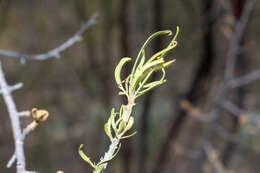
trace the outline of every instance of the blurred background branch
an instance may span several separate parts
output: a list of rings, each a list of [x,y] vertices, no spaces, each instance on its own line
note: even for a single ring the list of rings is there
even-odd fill
[[[80,159],[76,151],[80,143],[84,143],[90,156],[94,160],[100,159],[95,153],[103,153],[110,142],[104,137],[98,135],[103,133],[103,125],[112,106],[124,102],[116,94],[117,88],[112,74],[118,60],[126,56],[136,58],[135,52],[139,49],[146,37],[155,31],[168,29],[172,30],[180,25],[180,35],[178,39],[178,47],[174,54],[167,55],[170,59],[177,58],[176,65],[168,69],[167,84],[139,101],[133,114],[137,115],[135,120],[138,130],[136,137],[122,143],[122,149],[118,158],[107,168],[105,172],[122,173],[148,172],[173,173],[210,173],[220,171],[242,173],[258,172],[259,166],[260,141],[259,98],[259,71],[260,67],[259,50],[260,43],[259,30],[260,23],[258,17],[260,7],[258,1],[246,0],[202,0],[198,1],[178,0],[149,1],[145,0],[96,0],[57,1],[49,0],[35,0],[29,3],[24,0],[0,0],[0,50],[9,50],[15,57],[1,56],[5,75],[9,84],[20,81],[24,83],[22,92],[12,92],[12,96],[19,108],[18,115],[22,128],[31,123],[26,114],[32,105],[40,105],[51,112],[48,122],[43,124],[32,133],[26,137],[26,168],[43,172],[55,172],[59,169],[68,172],[84,173],[92,171]],[[0,104],[1,109],[0,144],[0,160],[7,160],[14,153],[12,144],[12,130],[3,100]],[[95,11],[99,11],[98,24],[90,28],[83,34],[81,44],[76,44],[80,39],[74,33],[81,24],[85,24]],[[53,58],[60,54],[63,58],[58,61],[27,61],[27,65],[23,66],[12,57],[23,61],[22,57]],[[167,44],[167,41],[155,40],[151,50],[146,53],[149,58],[156,48]],[[15,166],[7,169],[5,162],[0,162],[0,172],[15,172]],[[61,50],[69,39],[73,49]],[[212,161],[211,151],[218,154],[217,160]],[[8,86],[13,91],[22,85]],[[43,52],[44,56],[32,52]],[[127,67],[122,77],[128,72]],[[155,80],[160,76],[154,76]]]
[[[22,130],[20,119],[23,115],[28,115],[28,111],[18,112],[16,106],[15,102],[12,96],[12,92],[21,88],[23,83],[19,83],[13,86],[9,86],[6,80],[2,67],[2,63],[0,60],[0,84],[1,90],[0,90],[6,105],[11,123],[13,133],[15,148],[15,152],[7,164],[7,168],[10,168],[17,159],[17,166],[16,173],[30,173],[31,171],[26,171],[26,160],[24,150],[24,140],[27,135],[38,126],[39,123],[46,120],[48,116],[48,112],[40,111],[39,110],[39,114],[36,109],[32,114],[34,121],[28,125]],[[45,60],[49,58],[56,57],[56,58],[60,57],[60,53],[70,47],[77,42],[82,40],[82,35],[86,32],[88,28],[96,23],[96,19],[97,15],[93,15],[88,22],[84,24],[78,32],[64,43],[58,47],[46,53],[33,55],[28,55],[4,50],[0,50],[0,55],[3,56],[19,58],[23,60]],[[46,115],[41,114],[44,112]]]

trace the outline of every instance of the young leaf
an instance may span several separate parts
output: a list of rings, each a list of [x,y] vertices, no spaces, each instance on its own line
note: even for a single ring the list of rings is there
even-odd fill
[[[82,149],[83,148],[83,144],[81,144],[78,149],[78,152],[81,158],[91,165],[94,169],[96,169],[96,165],[91,162],[90,158],[86,156]]]
[[[137,135],[137,131],[133,132],[132,134],[121,137],[120,139],[127,139],[135,135],[136,133]]]
[[[112,133],[111,133],[111,124],[109,120],[107,123],[105,123],[105,125],[104,125],[104,130],[105,130],[106,135],[109,137],[110,141],[112,141],[113,140]],[[109,119],[110,120],[110,119]]]
[[[119,63],[115,69],[115,70],[114,74],[117,85],[123,88],[122,86],[121,73],[123,67],[127,62],[131,61],[131,58],[127,57],[125,57],[121,59]]]
[[[116,136],[117,134],[117,130],[115,121],[116,113],[114,107],[111,111],[111,115],[110,118],[111,120],[111,124],[115,133]]]
[[[125,126],[124,132],[125,132],[131,129],[134,123],[134,118],[131,116],[129,119],[129,120],[126,127]]]
[[[105,166],[101,165],[99,166],[95,169],[93,173],[101,173],[103,171],[104,167]]]
[[[134,65],[132,70],[131,75],[133,75],[135,73],[137,64],[139,61],[139,59],[143,51],[149,42],[151,42],[154,38],[164,35],[170,35],[173,33],[169,30],[165,30],[163,31],[159,31],[151,35],[145,42],[139,52]]]
[[[124,130],[125,124],[123,120],[121,121],[120,122],[119,127],[117,132],[118,134],[122,132]]]

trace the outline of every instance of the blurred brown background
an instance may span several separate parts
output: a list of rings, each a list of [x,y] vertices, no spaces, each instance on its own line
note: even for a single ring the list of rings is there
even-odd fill
[[[62,53],[61,59],[51,59],[44,61],[28,61],[23,65],[16,59],[0,56],[9,85],[23,81],[24,87],[13,94],[19,110],[26,110],[36,107],[47,109],[50,113],[50,119],[28,135],[25,141],[25,150],[28,170],[50,173],[61,169],[68,173],[76,173],[91,172],[90,166],[80,159],[77,153],[78,146],[83,142],[86,153],[97,162],[108,148],[109,142],[103,131],[103,126],[112,107],[118,108],[123,100],[117,93],[118,91],[113,78],[113,71],[120,58],[124,56],[135,57],[146,38],[155,31],[169,29],[175,31],[176,26],[180,26],[180,34],[178,38],[178,46],[168,57],[177,60],[176,64],[167,69],[167,83],[146,96],[137,100],[137,105],[134,110],[138,135],[125,141],[119,155],[108,167],[106,172],[121,173],[209,173],[213,172],[224,173],[256,173],[260,171],[260,124],[259,93],[260,79],[239,87],[228,89],[223,85],[228,81],[224,77],[227,63],[228,53],[232,47],[230,43],[238,34],[235,29],[238,22],[242,20],[243,12],[250,0],[203,0],[197,1],[185,0],[63,0],[0,0],[0,48],[29,54],[45,52],[61,44],[74,34],[95,12],[99,14],[98,23],[90,28],[84,35],[84,40]],[[239,42],[239,49],[235,55],[236,61],[234,71],[235,78],[260,70],[259,48],[260,44],[260,4],[258,0],[250,11],[251,15],[246,23],[246,29],[240,33],[242,38]],[[10,122],[5,105],[1,98],[0,107],[0,173],[15,172],[15,165],[10,169],[6,169],[6,163],[14,152],[13,139]],[[155,40],[151,46],[150,53],[160,50],[169,41],[167,37],[161,40]],[[32,120],[23,119],[23,126]],[[255,79],[260,78],[257,74]]]

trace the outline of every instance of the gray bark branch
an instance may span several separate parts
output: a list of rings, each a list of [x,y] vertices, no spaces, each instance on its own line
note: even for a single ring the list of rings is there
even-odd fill
[[[82,36],[84,32],[86,32],[89,28],[90,27],[96,23],[97,14],[94,14],[89,20],[89,21],[82,25],[82,26],[78,32],[77,32],[70,38],[65,42],[59,46],[45,53],[37,54],[25,54],[17,52],[0,49],[0,55],[12,58],[18,58],[22,60],[44,60],[52,58],[60,58],[60,54],[67,49],[76,43],[82,40]]]

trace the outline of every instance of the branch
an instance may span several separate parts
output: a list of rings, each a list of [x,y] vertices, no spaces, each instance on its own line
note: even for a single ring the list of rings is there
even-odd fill
[[[24,150],[24,140],[27,135],[30,132],[35,129],[38,124],[46,120],[48,116],[48,112],[44,110],[40,110],[34,109],[32,110],[32,114],[34,121],[30,124],[22,131],[19,118],[21,117],[30,115],[30,111],[25,111],[17,112],[16,105],[12,96],[12,91],[22,88],[22,83],[19,83],[13,86],[9,86],[6,81],[2,67],[1,60],[0,63],[0,94],[2,94],[6,105],[9,116],[11,120],[12,129],[15,143],[15,150],[14,154],[8,162],[6,167],[10,168],[17,159],[17,173],[34,173],[26,170],[26,164]],[[70,38],[65,42],[61,45],[45,53],[39,54],[24,54],[0,49],[0,55],[15,58],[21,59],[22,61],[29,60],[45,60],[51,58],[60,58],[60,53],[64,51],[73,45],[77,42],[81,41],[82,35],[87,31],[89,27],[95,24],[97,15],[93,15],[88,22],[83,25],[78,32],[75,33],[73,37]]]
[[[33,121],[33,122],[28,125],[23,131],[21,137],[22,141],[24,141],[25,137],[32,131],[35,129],[38,124],[37,123]],[[14,153],[10,160],[8,162],[6,167],[9,168],[11,167],[16,160],[17,156],[16,158],[16,153]],[[22,112],[18,114],[24,113]],[[26,116],[28,115],[26,114],[25,114]]]
[[[238,117],[242,117],[240,116],[246,115],[246,111],[243,110],[231,102],[227,100],[222,100],[220,104],[221,108],[222,107],[231,113]]]
[[[7,83],[5,78],[1,63],[1,60],[0,62],[0,82],[1,92],[3,96],[4,101],[6,105],[9,116],[11,120],[12,130],[15,143],[15,150],[17,161],[17,173],[24,173],[25,171],[26,166],[25,159],[23,144],[22,136],[21,127],[18,114],[19,114],[16,108],[16,105],[11,94],[13,90]]]
[[[10,51],[0,49],[0,55],[9,57],[13,58],[17,58],[23,60],[44,60],[52,58],[60,58],[60,54],[67,49],[76,43],[82,40],[82,36],[84,32],[86,32],[89,28],[91,26],[95,24],[96,24],[96,22],[97,14],[94,14],[89,20],[87,23],[83,24],[83,25],[78,32],[77,32],[70,38],[65,42],[59,46],[45,53],[39,54],[26,54]]]
[[[236,78],[231,80],[228,82],[227,81],[227,86],[232,89],[235,88],[241,87],[250,83],[251,82],[255,81],[260,79],[260,70],[256,70],[258,71],[255,71],[241,77]]]
[[[252,13],[253,8],[255,3],[255,0],[248,0],[245,6],[240,20],[239,20],[235,26],[234,35],[233,33],[232,39],[230,42],[230,43],[227,55],[227,60],[226,64],[224,77],[225,81],[228,81],[232,79],[236,60],[236,56],[239,51],[239,44],[241,41],[245,33],[247,25],[249,21],[249,18]]]
[[[219,157],[217,151],[213,149],[213,148],[209,143],[205,143],[207,144],[204,144],[203,148],[206,154],[211,165],[213,166],[214,172],[219,173],[225,173],[226,171],[224,167],[221,163],[219,159]]]

